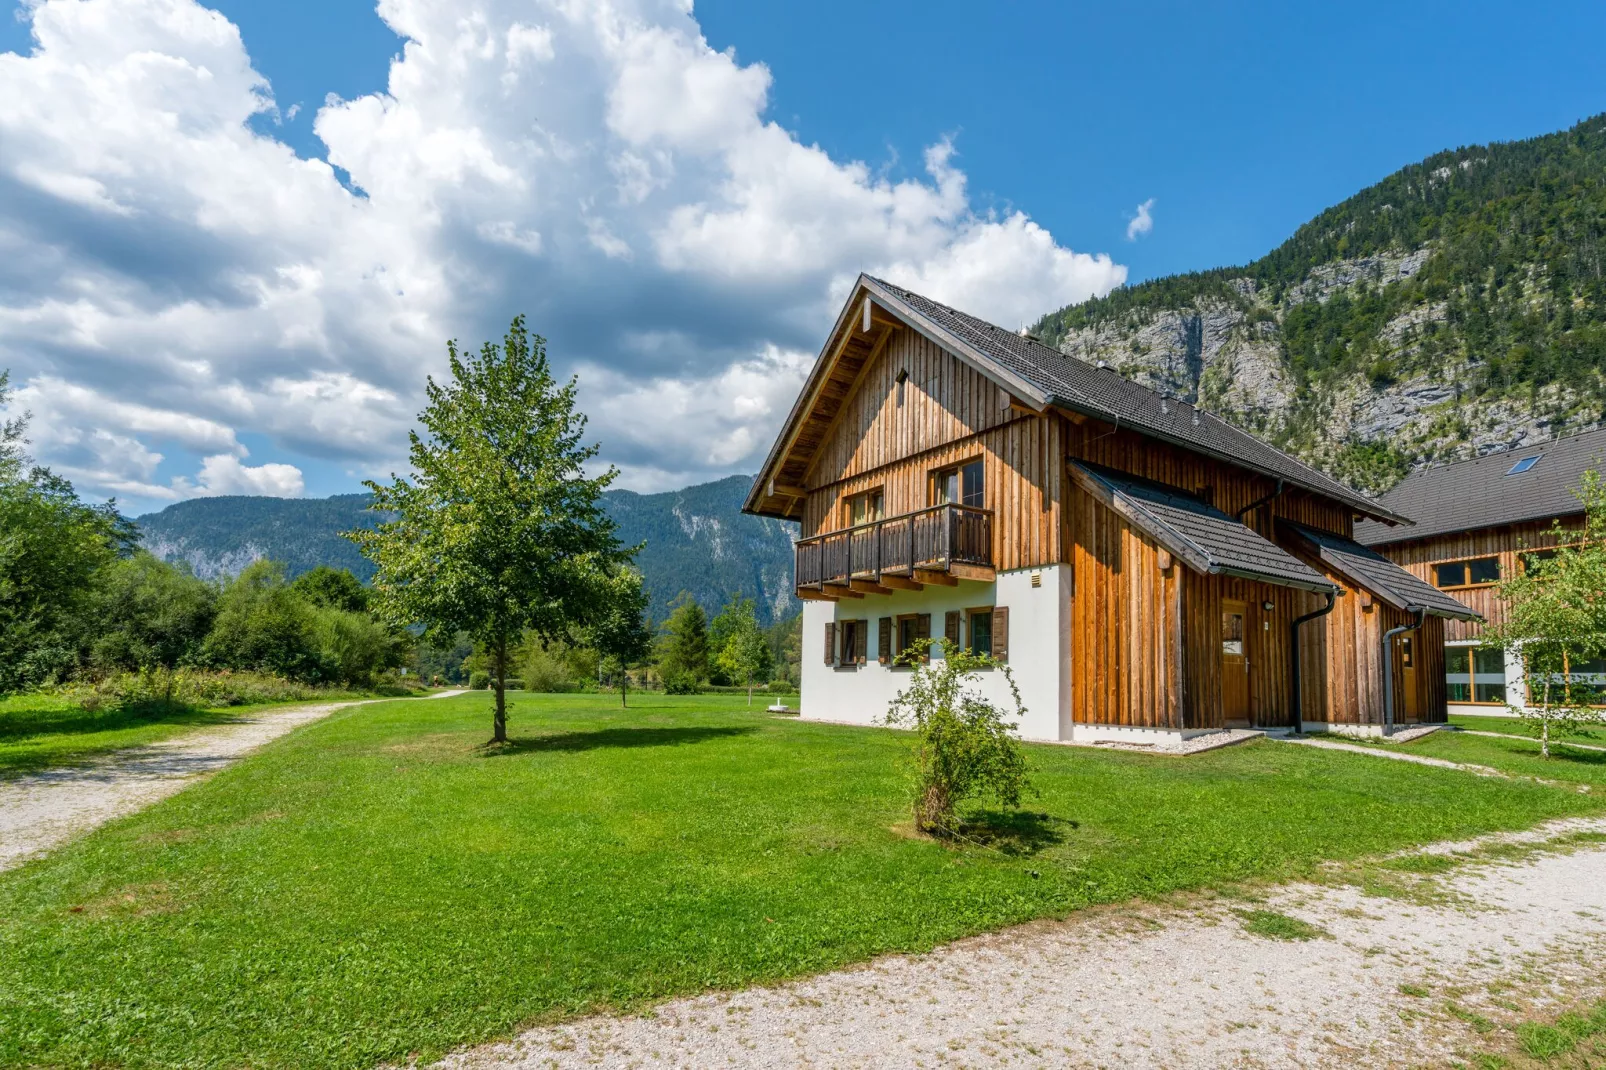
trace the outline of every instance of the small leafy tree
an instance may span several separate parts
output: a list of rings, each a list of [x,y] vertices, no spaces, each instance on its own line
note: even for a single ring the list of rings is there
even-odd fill
[[[355,613],[367,612],[369,597],[368,589],[348,570],[321,564],[294,579],[291,585],[296,592],[317,606]]]
[[[727,637],[717,659],[720,666],[732,680],[743,682],[747,690],[747,704],[751,707],[754,678],[766,665],[769,655],[767,638],[758,624],[750,599],[740,599],[735,602],[732,611],[733,620]]]
[[[1594,469],[1587,471],[1575,493],[1587,508],[1583,531],[1563,529],[1558,522],[1550,534],[1560,547],[1550,556],[1530,555],[1524,568],[1501,582],[1498,589],[1506,608],[1506,620],[1485,630],[1484,644],[1520,652],[1532,693],[1536,684],[1538,703],[1509,704],[1541,742],[1541,754],[1549,758],[1551,737],[1574,734],[1601,721],[1601,712],[1590,704],[1593,693],[1578,694],[1571,677],[1571,666],[1600,656],[1606,649],[1606,483]]]
[[[1011,732],[1025,712],[1008,666],[987,656],[972,654],[943,641],[919,640],[905,656],[915,669],[908,685],[891,703],[885,720],[888,725],[912,727],[917,735],[913,815],[918,830],[948,836],[958,832],[957,807],[968,798],[991,795],[1003,807],[1016,808],[1029,784],[1024,752]],[[1000,670],[1010,692],[1016,721],[972,688],[976,672],[986,667]],[[942,656],[923,661],[921,656],[940,648]]]
[[[652,652],[653,638],[646,616],[649,599],[639,573],[632,569],[620,569],[610,580],[603,595],[604,603],[597,622],[590,631],[590,642],[601,657],[611,662],[618,670],[622,708],[627,705],[628,669],[648,658]]]
[[[586,420],[575,408],[577,379],[559,386],[552,373],[542,337],[529,335],[522,317],[515,318],[500,347],[487,342],[477,355],[460,353],[455,343],[448,343],[449,382],[426,382],[427,408],[418,416],[426,435],[410,432],[412,479],[398,477],[387,487],[368,481],[375,510],[393,513],[395,518],[372,529],[346,533],[377,566],[372,595],[382,618],[397,627],[424,625],[426,640],[439,642],[466,631],[488,654],[495,695],[492,743],[507,742],[505,693],[510,655],[527,630],[540,640],[565,639],[593,622],[603,581],[628,560],[600,495],[618,474],[613,467],[592,478],[583,469],[598,448],[581,444]]]

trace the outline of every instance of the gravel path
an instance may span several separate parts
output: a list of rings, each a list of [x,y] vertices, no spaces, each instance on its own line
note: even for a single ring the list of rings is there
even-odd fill
[[[60,768],[0,782],[0,871],[20,864],[26,859],[48,851],[72,837],[115,818],[130,814],[183,789],[198,777],[223,768],[258,747],[297,728],[344,708],[382,699],[269,709],[227,724],[197,730],[152,745],[117,752],[86,766]],[[448,697],[464,692],[447,690],[426,698]]]
[[[1606,844],[1593,843],[1566,853],[1534,853],[1513,862],[1464,864],[1434,883],[1452,901],[1365,897],[1351,885],[1294,885],[1273,890],[1258,904],[1206,898],[1183,907],[1133,906],[1085,911],[1062,923],[1043,923],[961,942],[918,957],[899,956],[785,985],[675,1000],[639,1017],[595,1017],[527,1032],[512,1041],[457,1053],[443,1064],[456,1070],[556,1067],[775,1067],[1038,1066],[1165,1067],[1282,1066],[1327,1067],[1441,1065],[1497,1043],[1500,1033],[1476,1033],[1466,1014],[1506,1023],[1603,993],[1599,964],[1606,956]],[[1328,935],[1307,941],[1274,940],[1246,932],[1240,910],[1273,909],[1320,926]],[[1506,842],[1584,831],[1606,834],[1606,818],[1561,822]],[[1436,846],[1435,853],[1476,845]]]

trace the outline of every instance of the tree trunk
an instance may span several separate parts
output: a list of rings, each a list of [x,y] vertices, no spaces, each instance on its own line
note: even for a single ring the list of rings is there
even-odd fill
[[[621,663],[620,683],[621,697],[621,704],[622,708],[627,708],[627,700],[628,672]]]
[[[1542,757],[1549,758],[1550,700],[1550,681],[1547,675],[1544,691],[1544,701],[1541,725],[1541,749]]]
[[[498,637],[494,650],[495,688],[495,707],[492,743],[507,743],[506,724],[505,684],[507,636],[503,635]]]
[[[749,708],[752,704],[753,690],[752,676],[750,672],[747,676],[747,704]]]

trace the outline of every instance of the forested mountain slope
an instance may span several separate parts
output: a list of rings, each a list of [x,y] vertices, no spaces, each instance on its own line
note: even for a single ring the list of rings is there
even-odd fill
[[[1090,362],[1103,361],[1141,382],[1190,399],[1368,491],[1384,490],[1413,466],[1510,448],[1606,421],[1606,125],[1604,114],[1558,134],[1443,152],[1399,171],[1305,224],[1282,246],[1249,265],[1155,279],[1046,315],[1033,331],[1065,352]]]
[[[605,492],[606,504],[626,545],[646,544],[637,558],[651,595],[654,619],[666,617],[668,603],[685,589],[713,615],[733,591],[756,599],[761,622],[770,623],[792,615],[798,606],[791,586],[794,525],[741,514],[740,507],[752,477],[732,477],[667,493],[643,494],[620,490]],[[137,519],[143,544],[166,561],[185,560],[204,578],[232,575],[254,560],[266,557],[286,562],[293,576],[322,563],[348,569],[366,581],[373,568],[339,532],[375,522],[375,515],[367,511],[369,496],[365,492],[322,499],[287,499],[241,496],[194,499]]]

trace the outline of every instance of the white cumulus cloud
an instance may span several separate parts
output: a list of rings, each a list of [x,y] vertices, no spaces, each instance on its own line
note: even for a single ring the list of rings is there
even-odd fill
[[[1105,256],[1072,250],[1024,214],[973,204],[954,145],[936,139],[918,175],[894,180],[801,141],[766,117],[771,71],[709,47],[684,0],[379,0],[377,13],[405,42],[382,92],[326,101],[312,119],[327,159],[305,159],[251,122],[279,107],[234,24],[193,0],[35,0],[24,8],[34,39],[27,54],[0,53],[0,363],[57,425],[36,418],[34,451],[96,493],[149,498],[225,492],[302,493],[302,472],[290,465],[245,466],[241,435],[263,435],[296,459],[376,475],[405,463],[405,441],[426,375],[442,371],[446,338],[477,347],[523,311],[562,371],[579,371],[593,432],[632,485],[649,490],[752,468],[762,456],[848,284],[862,267],[1010,326],[1119,285],[1126,270]]]

